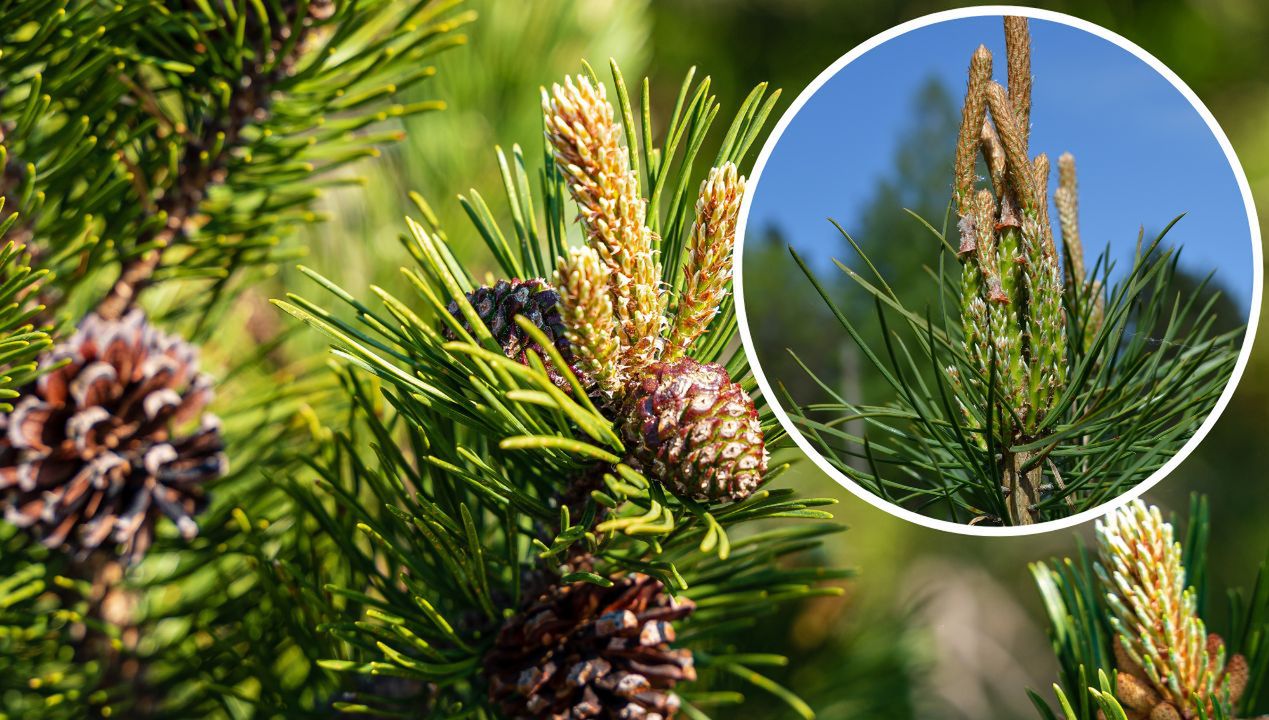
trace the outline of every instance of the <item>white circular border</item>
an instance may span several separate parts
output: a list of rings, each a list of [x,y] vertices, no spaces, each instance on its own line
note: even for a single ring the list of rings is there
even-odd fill
[[[755,164],[742,205],[733,270],[733,282],[737,300],[735,307],[742,342],[754,375],[773,412],[799,448],[825,473],[858,497],[882,511],[925,527],[965,535],[989,537],[1019,537],[1067,528],[1111,512],[1143,494],[1176,469],[1204,439],[1227,406],[1248,363],[1260,313],[1263,285],[1261,234],[1248,180],[1225,133],[1202,101],[1172,70],[1142,48],[1106,28],[1066,14],[1021,6],[997,5],[956,9],[929,14],[891,28],[858,45],[823,71],[800,93],[769,135]],[[1064,24],[1108,40],[1143,61],[1171,83],[1199,113],[1223,149],[1241,191],[1249,223],[1253,256],[1253,285],[1251,309],[1243,345],[1231,377],[1209,416],[1179,452],[1143,482],[1112,500],[1073,516],[1029,526],[983,527],[930,518],[886,501],[856,483],[828,462],[802,434],[778,402],[761,367],[747,321],[743,276],[744,244],[752,201],[764,167],[783,133],[802,107],[826,82],[847,65],[879,45],[915,29],[954,19],[1006,15],[1016,15]]]

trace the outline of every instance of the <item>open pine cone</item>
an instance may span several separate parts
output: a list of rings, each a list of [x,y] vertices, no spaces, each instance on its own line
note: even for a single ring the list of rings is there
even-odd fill
[[[621,411],[622,436],[633,466],[652,475],[681,496],[713,501],[744,499],[757,488],[766,470],[767,458],[763,435],[754,403],[741,386],[731,380],[725,368],[715,363],[703,364],[688,357],[677,361],[653,363],[628,390]]]
[[[573,365],[575,358],[559,311],[559,295],[549,283],[541,279],[519,280],[498,280],[493,286],[482,286],[465,295],[507,357],[528,365],[528,351],[532,349],[538,353],[545,365],[549,376],[556,386],[567,389],[568,383],[539,346],[515,322],[516,315],[522,315],[545,334],[574,373],[581,379],[580,371]],[[450,301],[447,310],[469,333],[471,329],[456,302]],[[448,339],[457,339],[452,330],[446,328],[445,333]]]
[[[613,578],[613,586],[606,588],[582,582],[552,587],[505,623],[484,662],[491,700],[507,717],[519,720],[593,718],[667,720],[676,714],[681,702],[672,691],[678,682],[696,679],[691,650],[671,648],[675,636],[671,621],[686,617],[696,608],[690,600],[671,598],[659,581],[639,573]]]
[[[199,428],[191,435],[176,435],[176,430],[198,416],[211,397],[211,379],[198,373],[196,349],[177,337],[166,335],[148,325],[142,311],[135,310],[116,322],[91,314],[84,319],[76,333],[41,359],[44,367],[61,365],[22,390],[12,414],[0,415],[0,497],[7,521],[32,530],[49,547],[67,546],[82,557],[110,542],[120,544],[130,561],[139,559],[150,546],[159,515],[169,516],[187,539],[199,532],[193,517],[206,505],[204,483],[225,474],[227,464],[216,417],[203,414]]]

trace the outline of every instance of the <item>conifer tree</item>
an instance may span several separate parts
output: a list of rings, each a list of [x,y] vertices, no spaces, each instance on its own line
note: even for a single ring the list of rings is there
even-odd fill
[[[348,367],[344,384],[353,398],[353,421],[315,466],[322,492],[295,485],[295,500],[339,550],[329,586],[339,599],[339,619],[329,625],[345,644],[319,665],[366,678],[338,707],[355,712],[409,713],[424,705],[437,717],[493,714],[504,717],[702,717],[710,706],[740,699],[706,689],[727,674],[783,698],[800,716],[812,715],[807,704],[754,669],[783,658],[736,651],[728,638],[786,602],[841,591],[823,582],[844,576],[841,570],[791,566],[787,561],[841,527],[822,522],[749,533],[744,526],[763,518],[827,519],[825,503],[768,485],[787,465],[768,462],[782,440],[769,414],[754,401],[744,355],[732,342],[736,330],[726,275],[743,185],[739,171],[776,98],[760,85],[740,106],[713,161],[703,170],[698,151],[720,107],[708,84],[688,73],[660,145],[651,128],[650,87],[644,80],[641,107],[632,106],[622,74],[613,63],[611,92],[591,70],[543,92],[544,142],[535,193],[523,150],[497,151],[510,225],[504,227],[478,193],[462,200],[503,275],[479,282],[452,252],[449,237],[422,196],[404,239],[418,266],[403,270],[416,294],[407,300],[375,287],[377,310],[311,272],[316,283],[347,306],[342,313],[296,293],[277,304],[327,335]],[[374,438],[371,455],[357,448],[361,434]]]
[[[11,717],[200,716],[228,709],[246,689],[232,678],[237,669],[207,671],[199,653],[230,655],[222,619],[235,618],[235,609],[210,605],[217,567],[206,564],[206,550],[227,525],[223,497],[256,477],[252,464],[289,430],[265,423],[259,406],[213,402],[217,388],[241,396],[225,366],[217,378],[200,367],[198,343],[212,337],[239,288],[294,252],[286,240],[296,226],[317,220],[310,206],[324,184],[347,182],[332,172],[398,138],[385,121],[441,107],[434,101],[402,105],[393,96],[432,75],[422,60],[463,39],[454,30],[472,18],[449,4],[315,1],[246,3],[145,1],[115,5],[65,0],[51,3],[9,2],[0,6],[0,129],[6,246],[4,260],[5,434],[0,446],[0,506],[4,510],[0,636],[4,714]],[[248,357],[232,359],[239,370],[252,366]],[[202,554],[202,576],[190,572]],[[205,350],[224,359],[214,341]]]

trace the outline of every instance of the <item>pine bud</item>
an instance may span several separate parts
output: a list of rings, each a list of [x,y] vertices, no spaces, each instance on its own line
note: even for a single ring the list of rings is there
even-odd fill
[[[1040,421],[1056,401],[1060,391],[1065,384],[1067,355],[1066,332],[1066,316],[1063,299],[1060,267],[1057,260],[1048,219],[1046,191],[1049,163],[1046,155],[1039,154],[1032,165],[1032,196],[1040,198],[1039,202],[1024,211],[1021,229],[1022,251],[1025,262],[1023,276],[1027,294],[1027,301],[1023,318],[1030,341],[1031,374],[1029,384],[1031,410],[1027,419],[1028,428]]]
[[[1003,147],[1006,163],[1006,174],[1011,190],[1024,208],[1028,209],[1033,208],[1036,202],[1034,191],[1035,186],[1032,164],[1028,156],[1026,139],[1005,89],[996,82],[988,85],[987,95],[988,107]]]
[[[602,85],[594,86],[587,77],[568,78],[563,86],[555,85],[550,93],[543,89],[542,101],[547,137],[553,147],[555,164],[565,178],[580,212],[579,219],[588,241],[610,270],[614,305],[625,338],[626,364],[633,366],[645,366],[660,356],[663,342],[664,302],[660,289],[661,270],[654,233],[645,224],[646,204],[639,192],[637,175],[630,169],[628,151],[622,139],[622,129]]]
[[[696,206],[696,216],[688,242],[688,254],[683,291],[677,307],[674,328],[670,335],[671,346],[667,350],[664,360],[672,360],[682,356],[695,340],[703,334],[716,314],[726,294],[726,286],[731,277],[731,261],[737,225],[745,188],[745,178],[739,174],[735,165],[727,161],[722,167],[713,168],[702,183]]]
[[[979,147],[981,131],[986,117],[986,92],[992,75],[992,56],[985,46],[980,45],[974,53],[969,66],[967,88],[963,106],[955,158],[954,184],[960,216],[968,216],[972,211],[972,202],[975,165]]]
[[[1069,259],[1067,283],[1077,286],[1083,286],[1085,278],[1084,255],[1078,225],[1078,200],[1075,161],[1073,155],[1068,152],[1059,156],[1059,183],[1054,198],[1058,213],[1059,226],[1066,253]]]
[[[560,259],[556,277],[561,296],[561,314],[567,337],[577,358],[578,367],[597,383],[601,390],[610,396],[618,391],[624,382],[624,373],[621,365],[622,345],[610,293],[611,272],[592,247],[571,248],[568,256]]]
[[[1047,258],[1056,261],[1057,256],[1056,249],[1052,233],[1047,200],[1048,196],[1048,183],[1051,169],[1047,153],[1040,153],[1033,159],[1033,179],[1036,184],[1032,193],[1037,200],[1036,213],[1043,236],[1043,250]],[[1055,262],[1053,266],[1060,274],[1060,266]]]
[[[1019,125],[1023,151],[1027,150],[1029,134],[1032,90],[1031,59],[1031,42],[1028,17],[1006,16],[1004,20],[1004,30],[1006,46],[1008,96]]]

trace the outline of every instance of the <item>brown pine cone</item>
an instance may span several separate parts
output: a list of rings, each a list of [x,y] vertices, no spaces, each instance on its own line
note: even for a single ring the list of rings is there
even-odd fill
[[[87,315],[74,335],[50,351],[40,362],[45,367],[61,365],[22,390],[12,414],[0,415],[0,502],[8,521],[33,531],[48,547],[66,546],[82,557],[110,542],[120,545],[130,562],[139,559],[150,546],[159,515],[170,517],[187,540],[199,532],[193,517],[206,505],[204,483],[224,475],[227,465],[216,416],[204,415],[193,434],[179,436],[175,431],[197,417],[211,397],[211,380],[197,371],[197,349],[177,337],[166,335],[148,325],[142,312],[136,309],[117,322]]]
[[[764,438],[753,402],[740,385],[731,381],[724,367],[715,363],[705,364],[688,358],[650,365],[627,392],[621,411],[622,436],[632,465],[658,479],[678,495],[710,501],[741,500],[751,494],[761,482],[767,463]]]
[[[485,660],[490,699],[506,717],[520,720],[590,718],[669,720],[680,708],[680,700],[672,691],[678,682],[696,680],[691,650],[671,648],[675,635],[671,622],[688,616],[696,607],[690,600],[672,598],[658,580],[638,573],[614,578],[610,588],[580,582],[551,588],[505,622]]]
[[[531,348],[540,356],[553,383],[560,388],[568,389],[568,384],[563,375],[556,369],[544,350],[535,344],[514,320],[517,315],[522,315],[543,332],[583,384],[587,382],[580,370],[574,366],[575,357],[565,331],[565,326],[560,314],[558,292],[543,279],[519,280],[498,280],[493,286],[482,286],[465,295],[507,357],[528,365],[528,352]],[[447,311],[470,333],[471,329],[456,302],[450,301]],[[456,339],[456,335],[447,327],[444,332],[448,339]]]

